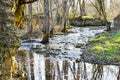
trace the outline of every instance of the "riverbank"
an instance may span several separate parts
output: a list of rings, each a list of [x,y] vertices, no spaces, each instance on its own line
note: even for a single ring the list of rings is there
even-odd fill
[[[120,50],[119,52],[120,48],[120,30],[114,30],[110,32],[105,32],[101,34],[95,39],[91,41],[91,42],[87,44],[85,49],[83,50],[83,54],[81,56],[81,60],[87,62],[89,62],[94,64],[98,64],[113,65],[120,65]]]
[[[92,17],[88,16],[83,16],[83,18],[78,17],[72,18],[70,20],[70,25],[75,26],[79,26],[83,27],[90,26],[105,26],[105,25],[104,21],[99,18]]]

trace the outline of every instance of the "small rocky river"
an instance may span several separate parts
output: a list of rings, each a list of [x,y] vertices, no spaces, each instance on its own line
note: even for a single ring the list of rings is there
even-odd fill
[[[19,54],[17,55],[18,59],[19,69],[22,73],[22,75],[25,79],[26,80],[120,80],[120,67],[118,66],[111,65],[93,64],[80,61],[80,55],[85,53],[82,53],[82,49],[84,49],[86,44],[87,43],[95,38],[96,34],[102,33],[103,32],[105,28],[103,27],[88,27],[84,28],[80,27],[73,27],[72,32],[72,33],[61,35],[56,35],[52,38],[50,39],[50,43],[46,45],[41,44],[39,39],[34,40],[30,40],[22,41],[21,47],[19,49]]]

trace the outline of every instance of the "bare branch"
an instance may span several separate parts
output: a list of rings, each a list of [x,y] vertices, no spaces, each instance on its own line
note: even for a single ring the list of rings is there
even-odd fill
[[[35,0],[27,1],[23,0],[20,4],[20,5],[32,3],[37,1],[39,0]]]

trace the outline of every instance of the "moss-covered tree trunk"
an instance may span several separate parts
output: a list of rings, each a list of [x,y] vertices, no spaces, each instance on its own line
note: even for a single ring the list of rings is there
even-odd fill
[[[15,32],[14,25],[14,16],[12,10],[13,4],[13,0],[0,0],[0,80],[9,80],[9,79],[11,80],[12,76],[12,73],[14,73],[15,67],[13,69],[13,63],[15,59],[14,57],[17,52],[18,40],[18,39]]]

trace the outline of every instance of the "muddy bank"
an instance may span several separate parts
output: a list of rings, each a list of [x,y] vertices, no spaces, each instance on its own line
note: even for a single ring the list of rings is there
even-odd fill
[[[105,25],[104,21],[103,21],[99,18],[84,18],[82,19],[78,17],[70,19],[70,25],[75,26],[85,27],[86,26],[104,26]]]

